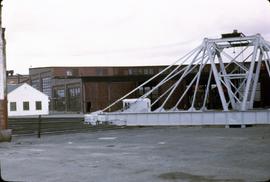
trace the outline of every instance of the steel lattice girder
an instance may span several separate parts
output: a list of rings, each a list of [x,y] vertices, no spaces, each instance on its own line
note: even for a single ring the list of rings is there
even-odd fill
[[[183,91],[181,95],[176,102],[175,106],[168,110],[171,111],[178,111],[177,107],[180,105],[183,99],[188,93],[191,87],[195,87],[192,98],[191,105],[188,111],[206,110],[206,105],[209,95],[211,85],[210,82],[214,82],[217,89],[222,106],[224,111],[233,110],[245,111],[253,108],[254,99],[260,72],[261,64],[264,63],[270,77],[270,61],[269,57],[270,43],[264,40],[260,34],[251,36],[213,39],[209,39],[205,38],[202,44],[148,80],[136,88],[101,111],[104,112],[117,103],[120,102],[139,89],[162,75],[170,70],[170,71],[166,76],[162,77],[161,81],[148,92],[141,96],[140,99],[147,98],[157,89],[174,78],[175,82],[150,105],[152,106],[158,102],[162,101],[161,106],[153,112],[165,112],[164,107],[173,94],[178,91],[177,88],[184,82],[186,78],[192,76],[191,80]],[[195,107],[202,73],[207,64],[210,68],[207,83],[204,89],[204,93],[202,105],[199,109]],[[227,51],[233,51],[233,54]]]

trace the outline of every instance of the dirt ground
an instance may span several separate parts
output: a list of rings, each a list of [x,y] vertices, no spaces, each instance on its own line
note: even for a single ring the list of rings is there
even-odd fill
[[[2,177],[6,180],[15,181],[71,181],[134,182],[146,181],[149,182],[180,181],[195,182],[200,181],[205,182],[209,182],[266,181],[270,179],[270,126],[257,126],[246,128],[211,128],[189,127],[156,127],[128,128],[106,131],[100,131],[85,133],[41,136],[41,140],[35,137],[21,137],[13,138],[12,143],[0,143],[0,157]]]

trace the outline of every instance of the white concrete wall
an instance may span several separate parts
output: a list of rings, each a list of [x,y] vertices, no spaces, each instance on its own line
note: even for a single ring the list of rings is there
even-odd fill
[[[14,90],[8,94],[8,116],[16,116],[35,115],[45,115],[49,114],[49,100],[48,96],[39,91],[27,84],[23,84],[23,85]],[[17,107],[16,111],[10,111],[10,102],[16,102],[16,107]],[[23,103],[24,101],[28,101],[29,103],[29,110],[27,111],[23,110]],[[42,109],[40,110],[36,110],[36,101],[41,101],[42,103]]]

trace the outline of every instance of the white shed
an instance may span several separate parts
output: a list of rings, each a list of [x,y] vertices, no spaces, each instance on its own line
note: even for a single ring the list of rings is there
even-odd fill
[[[36,115],[44,115],[49,114],[49,97],[45,94],[39,91],[26,83],[22,84],[16,85],[8,85],[7,89],[8,91],[8,116],[17,116]]]

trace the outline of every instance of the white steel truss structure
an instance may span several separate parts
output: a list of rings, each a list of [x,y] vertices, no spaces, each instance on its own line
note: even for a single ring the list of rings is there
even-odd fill
[[[217,39],[211,39],[205,38],[202,44],[160,72],[101,111],[99,114],[105,116],[105,112],[112,107],[154,80],[158,80],[158,84],[152,87],[149,91],[142,95],[138,100],[148,98],[163,85],[172,81],[170,86],[154,100],[152,100],[151,107],[152,108],[151,115],[155,113],[191,112],[207,111],[207,103],[209,102],[211,90],[215,89],[219,97],[222,111],[244,112],[252,110],[262,67],[267,71],[270,78],[270,60],[269,55],[270,47],[270,43],[263,39],[262,35],[258,34],[251,36],[233,36]],[[174,106],[167,108],[165,107],[174,94],[178,93],[179,97],[174,101]],[[182,104],[185,97],[189,97],[189,106],[183,110]],[[117,115],[121,114],[121,112],[117,112]]]

